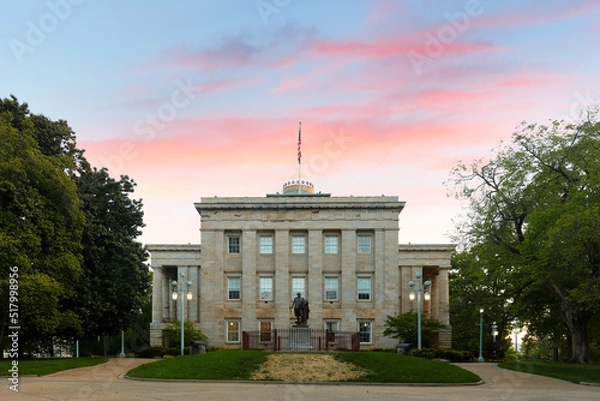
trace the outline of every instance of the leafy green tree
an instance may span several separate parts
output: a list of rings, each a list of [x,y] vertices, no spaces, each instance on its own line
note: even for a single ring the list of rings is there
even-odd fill
[[[487,162],[479,161],[469,166],[461,164],[453,172],[453,177],[458,186],[457,195],[469,199],[469,223],[462,233],[468,251],[479,244],[488,248],[487,257],[479,261],[484,266],[493,262],[492,255],[499,254],[508,270],[510,280],[515,289],[514,303],[518,306],[526,299],[535,296],[539,301],[548,295],[545,304],[538,305],[538,310],[548,313],[558,312],[568,332],[572,362],[589,363],[593,360],[586,330],[600,310],[600,126],[597,110],[588,110],[587,120],[574,126],[556,120],[550,125],[524,124],[513,136],[512,146],[504,146],[497,150],[495,158]],[[538,328],[534,323],[542,321],[526,315],[527,308],[521,307],[521,317],[528,325],[528,330],[535,332]]]
[[[506,340],[513,318],[515,309],[513,301],[516,291],[509,278],[510,270],[503,265],[500,256],[488,257],[484,246],[476,246],[469,252],[460,252],[453,255],[452,260],[453,269],[449,277],[450,303],[450,320],[452,324],[452,341],[454,349],[463,350],[468,350],[477,355],[479,351],[479,335],[480,309],[483,309],[483,347],[486,355],[494,354],[500,358],[510,346],[510,341]],[[492,326],[496,322],[498,335],[494,336]],[[482,264],[480,261],[490,259],[492,263]]]
[[[149,279],[148,268],[145,264],[147,253],[142,245],[135,240],[143,226],[142,201],[129,198],[136,185],[129,177],[123,176],[118,180],[111,178],[106,169],[91,169],[81,173],[77,180],[79,192],[86,218],[86,224],[83,235],[83,271],[77,286],[78,293],[73,303],[73,308],[84,321],[85,334],[89,336],[103,335],[107,336],[116,334],[130,326],[141,312],[143,301],[149,290]]]
[[[8,309],[8,268],[15,266],[19,268],[21,290],[19,294],[24,305],[20,317],[22,330],[21,343],[36,341],[38,346],[52,343],[52,337],[58,335],[66,338],[114,334],[127,327],[135,320],[148,296],[149,280],[148,269],[144,262],[148,254],[135,239],[143,226],[142,202],[129,197],[136,184],[126,175],[117,180],[111,178],[106,170],[92,168],[77,147],[75,135],[65,120],[53,121],[44,116],[30,113],[27,105],[12,97],[0,100],[0,274],[0,298]],[[7,313],[0,316],[0,340],[7,324]]]
[[[417,312],[411,310],[411,311],[395,316],[388,316],[384,324],[384,328],[383,335],[393,338],[402,340],[406,342],[410,342],[416,345],[418,338],[418,316]],[[435,331],[445,328],[447,327],[445,325],[422,314],[421,319],[421,325],[422,347],[429,348],[431,347],[432,337]]]
[[[36,141],[35,128],[31,120],[26,118],[20,119],[10,111],[11,107],[5,107],[4,100],[0,105],[0,280],[0,295],[5,301],[8,297],[6,282],[9,276],[8,268],[15,266],[19,271],[19,322],[21,327],[20,344],[24,344],[28,341],[50,335],[61,325],[64,311],[61,306],[62,301],[73,295],[73,289],[81,271],[81,240],[85,219],[81,210],[76,185],[67,172],[73,165],[63,157],[44,155]],[[0,338],[8,325],[7,314],[0,314]],[[26,113],[26,107],[17,107],[17,113]]]
[[[181,347],[181,321],[175,320],[168,324],[167,328],[163,332],[163,339],[168,343],[170,347]],[[186,343],[188,343],[183,346],[189,345],[189,341],[196,341],[200,340],[203,341],[208,342],[208,338],[200,331],[194,328],[193,322],[189,321],[184,321],[184,334]]]

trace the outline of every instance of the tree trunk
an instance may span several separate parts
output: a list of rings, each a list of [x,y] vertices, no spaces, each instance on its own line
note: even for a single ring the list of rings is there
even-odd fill
[[[0,350],[4,350],[5,348],[4,328],[5,327],[3,323],[0,323]],[[0,352],[0,360],[3,360],[4,358],[4,352]]]
[[[583,364],[589,364],[593,363],[591,350],[588,339],[587,332],[587,322],[584,322],[571,314],[567,313],[566,315],[572,315],[565,318],[567,324],[571,333],[571,356],[569,362]]]
[[[590,318],[585,315],[574,313],[575,308],[568,299],[566,291],[562,288],[552,284],[553,291],[559,303],[561,314],[570,332],[570,354],[569,363],[589,364],[593,363],[592,354],[587,335],[587,328]]]
[[[109,335],[105,333],[103,335],[103,348],[104,358],[108,358],[109,337]]]

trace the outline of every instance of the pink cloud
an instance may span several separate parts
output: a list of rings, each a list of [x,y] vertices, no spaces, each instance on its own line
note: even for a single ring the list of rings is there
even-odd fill
[[[216,80],[208,81],[202,84],[196,85],[194,89],[194,93],[203,94],[213,93],[219,91],[226,89],[232,89],[250,86],[254,86],[262,81],[262,77],[245,77],[247,78],[227,79],[220,79]]]
[[[569,19],[596,13],[600,11],[600,3],[594,0],[571,2],[557,1],[545,1],[542,7],[537,6],[533,6],[529,8],[517,5],[517,9],[510,10],[502,15],[496,14],[492,16],[484,14],[473,19],[472,26],[488,28],[497,27],[529,27],[536,25],[544,24],[560,20]]]
[[[320,56],[337,57],[342,57],[346,58],[351,57],[367,59],[375,59],[407,55],[411,52],[423,52],[426,45],[428,31],[425,31],[409,36],[398,34],[392,37],[387,36],[365,41],[352,39],[332,40],[322,40],[310,44],[308,51]],[[449,53],[458,55],[471,53],[488,52],[494,48],[492,45],[484,43],[463,43],[459,39],[446,45],[444,50]]]
[[[314,69],[314,70],[308,73],[299,75],[295,74],[288,74],[294,77],[292,78],[286,78],[279,84],[280,85],[271,91],[273,92],[283,92],[305,88],[308,86],[309,82],[313,80],[318,77],[320,77],[327,73],[329,73],[339,67],[341,63],[335,63],[337,64],[326,65],[322,67]]]
[[[379,0],[374,6],[371,12],[367,18],[367,23],[371,26],[375,25],[388,18],[390,15],[395,13],[401,5],[399,2],[395,2],[391,0]]]

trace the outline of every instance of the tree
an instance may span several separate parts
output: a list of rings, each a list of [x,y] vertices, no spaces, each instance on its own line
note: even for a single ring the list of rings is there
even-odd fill
[[[164,330],[163,334],[163,338],[169,345],[169,347],[181,347],[181,321],[175,320],[170,322],[166,329]],[[194,328],[193,322],[189,321],[184,321],[184,336],[186,342],[192,341],[196,341],[200,340],[208,343],[208,338],[200,331]]]
[[[418,335],[418,313],[412,310],[411,311],[395,316],[388,316],[384,325],[385,329],[382,335],[397,339],[401,339],[406,342],[417,343]],[[421,326],[422,346],[426,348],[431,348],[431,340],[434,332],[447,327],[445,325],[435,320],[422,316]]]
[[[469,199],[469,225],[462,233],[467,251],[478,245],[484,245],[489,249],[486,260],[480,260],[483,266],[491,262],[495,251],[502,256],[504,265],[510,267],[509,276],[514,288],[514,301],[518,305],[536,293],[538,301],[546,297],[546,303],[537,309],[550,313],[555,304],[563,323],[568,329],[572,362],[591,363],[592,359],[587,330],[590,323],[600,310],[600,127],[597,110],[588,110],[587,120],[575,125],[554,120],[550,126],[524,123],[514,135],[512,145],[499,148],[494,159],[488,162],[478,161],[469,166],[462,164],[452,171],[454,182],[458,185],[457,196]],[[531,318],[528,322],[532,330],[536,330],[535,323],[540,320]],[[521,306],[521,314],[528,310]],[[529,316],[525,315],[521,319],[527,321]]]
[[[477,355],[479,348],[479,335],[480,309],[484,309],[483,320],[484,349],[488,355],[494,353],[501,358],[510,346],[510,342],[505,339],[511,328],[511,322],[516,314],[513,299],[515,290],[510,279],[510,270],[502,262],[500,255],[489,256],[485,246],[475,246],[468,252],[460,252],[453,255],[452,260],[452,270],[449,277],[450,305],[450,312],[452,324],[452,341],[454,349],[468,350]],[[493,322],[497,325],[498,335],[494,337],[492,330]],[[486,260],[486,265],[482,264],[481,260]]]
[[[135,240],[143,226],[142,201],[129,198],[135,187],[135,182],[125,175],[118,180],[110,177],[106,169],[90,169],[81,173],[77,180],[79,192],[86,218],[86,224],[83,235],[83,273],[77,286],[78,296],[74,299],[73,308],[85,322],[85,332],[88,336],[105,335],[114,335],[130,326],[141,312],[143,301],[149,290],[149,278],[148,269],[144,262],[147,258],[147,253],[142,245]]]
[[[148,296],[149,279],[148,269],[144,262],[148,254],[135,239],[143,226],[142,201],[129,198],[135,187],[135,182],[125,175],[118,180],[110,178],[107,169],[93,169],[77,147],[75,134],[64,120],[53,121],[44,116],[30,113],[27,105],[12,97],[0,100],[0,274],[0,299],[6,304],[8,297],[8,268],[18,266],[22,312],[19,317],[22,329],[20,345],[34,340],[41,344],[50,344],[54,335],[72,338],[84,335],[113,334],[128,327],[140,312],[144,298]],[[0,342],[7,323],[7,313],[0,316]]]
[[[17,266],[19,277],[19,324],[21,328],[20,346],[32,339],[38,339],[50,335],[63,323],[64,311],[61,306],[62,301],[70,297],[81,270],[81,240],[85,219],[82,213],[75,183],[66,172],[72,165],[65,158],[43,154],[36,141],[34,124],[25,117],[20,119],[2,101],[0,105],[0,264],[1,279],[0,294],[4,300],[8,298],[6,282],[9,268]],[[7,314],[1,314],[0,319],[0,339],[7,325]],[[27,105],[16,107],[17,112],[27,116]],[[23,353],[23,346],[18,352]]]

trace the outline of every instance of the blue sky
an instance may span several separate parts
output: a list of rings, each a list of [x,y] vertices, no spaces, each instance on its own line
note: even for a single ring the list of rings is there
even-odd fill
[[[585,1],[428,1],[317,1],[303,0],[155,1],[31,0],[6,3],[0,16],[0,86],[3,98],[14,94],[34,112],[68,121],[77,135],[78,143],[94,166],[107,166],[113,175],[128,174],[138,182],[137,196],[144,199],[146,227],[141,241],[153,243],[198,242],[199,219],[192,205],[204,196],[261,196],[281,190],[282,183],[297,176],[296,146],[298,121],[303,125],[303,178],[311,179],[317,190],[338,195],[396,195],[408,205],[400,216],[401,242],[447,242],[462,205],[448,195],[444,182],[457,162],[488,156],[501,140],[507,141],[520,121],[545,122],[552,118],[577,119],[577,111],[598,100],[600,91],[598,37],[600,33],[600,1]]]

